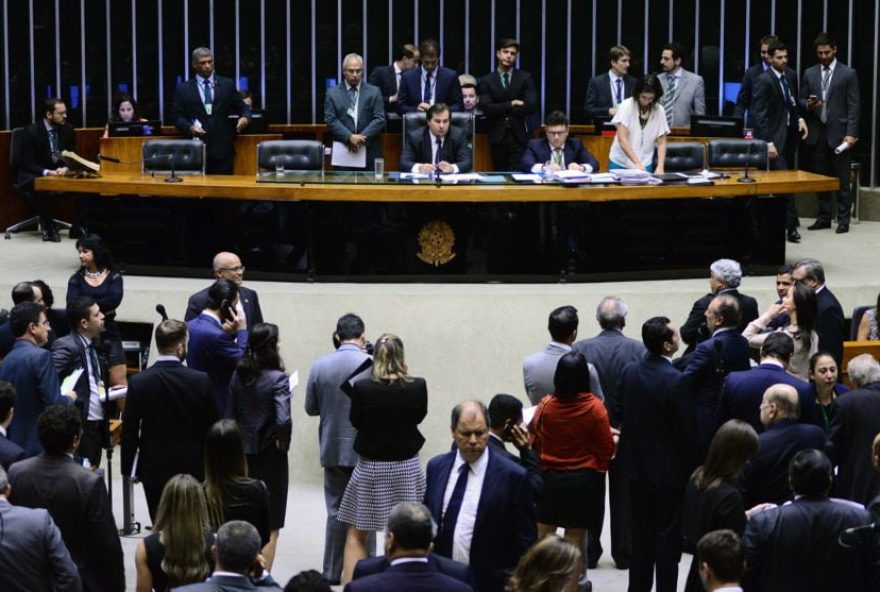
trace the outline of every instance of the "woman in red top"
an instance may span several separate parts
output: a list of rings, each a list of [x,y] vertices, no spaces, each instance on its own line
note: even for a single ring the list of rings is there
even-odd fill
[[[564,537],[580,549],[587,530],[600,528],[604,501],[603,480],[615,450],[610,424],[604,404],[589,391],[590,377],[587,361],[580,352],[570,352],[559,360],[554,379],[555,392],[547,395],[540,401],[530,427],[530,437],[533,448],[539,456],[544,478],[544,494],[538,508],[538,534],[539,538],[561,527],[565,530]]]

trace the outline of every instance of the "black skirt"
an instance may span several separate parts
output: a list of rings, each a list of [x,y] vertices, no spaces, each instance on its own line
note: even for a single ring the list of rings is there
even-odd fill
[[[600,529],[604,504],[604,474],[590,469],[571,471],[547,471],[543,473],[544,484],[543,497],[538,507],[538,522],[565,528],[596,530]]]
[[[287,499],[289,484],[289,473],[287,453],[278,450],[274,444],[254,455],[247,455],[248,471],[250,477],[264,482],[268,491],[269,499],[269,526],[271,530],[283,528],[285,523]]]

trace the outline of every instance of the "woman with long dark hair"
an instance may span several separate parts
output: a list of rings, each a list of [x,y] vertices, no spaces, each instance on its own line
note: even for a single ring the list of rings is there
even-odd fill
[[[819,351],[810,358],[809,367],[809,377],[813,399],[815,403],[817,424],[828,434],[830,430],[830,425],[837,408],[837,397],[849,391],[846,386],[838,382],[838,368],[834,358],[829,352]]]
[[[276,324],[261,323],[254,326],[249,335],[247,347],[244,356],[239,361],[230,383],[227,417],[238,421],[249,470],[249,476],[263,481],[268,488],[270,505],[270,539],[263,552],[269,570],[272,566],[279,533],[285,522],[289,476],[287,452],[289,448],[292,424],[291,419],[291,395],[289,374],[285,373],[279,350],[279,333]]]
[[[104,139],[109,137],[109,124],[119,122],[127,123],[132,122],[147,121],[141,117],[136,100],[130,94],[119,94],[113,102],[113,109],[110,118],[105,126],[105,130],[103,135]]]
[[[622,102],[612,120],[617,130],[609,154],[609,169],[636,169],[658,174],[664,173],[667,137],[670,133],[661,99],[664,93],[660,82],[656,75],[648,74],[637,80],[633,87],[632,96]],[[654,161],[655,147],[657,157]]]

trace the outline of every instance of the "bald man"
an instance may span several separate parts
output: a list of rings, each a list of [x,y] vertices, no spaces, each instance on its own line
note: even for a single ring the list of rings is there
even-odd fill
[[[239,287],[239,300],[237,314],[245,317],[249,332],[255,325],[264,322],[257,293],[253,290],[242,286],[245,268],[237,254],[229,252],[221,252],[214,256],[213,265],[213,275],[216,280],[222,278],[236,283]],[[189,322],[200,314],[204,310],[208,300],[208,294],[209,286],[189,297],[184,321]]]
[[[800,450],[811,449],[823,450],[825,443],[824,431],[816,425],[797,423],[800,413],[798,392],[793,386],[786,384],[775,384],[765,390],[760,407],[760,419],[766,430],[759,437],[759,451],[744,467],[739,478],[738,486],[744,492],[744,506],[749,508],[760,503],[770,503],[781,504],[790,500],[792,496],[788,480],[788,467],[791,460]]]

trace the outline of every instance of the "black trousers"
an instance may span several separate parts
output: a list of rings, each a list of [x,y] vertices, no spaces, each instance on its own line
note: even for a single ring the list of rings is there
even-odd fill
[[[804,148],[807,164],[812,172],[838,178],[840,183],[840,190],[833,192],[822,192],[817,194],[818,202],[817,222],[830,222],[834,217],[832,206],[833,198],[837,198],[837,213],[836,217],[839,224],[848,225],[850,220],[854,197],[850,179],[850,169],[852,161],[852,150],[846,150],[839,155],[835,154],[833,149],[828,143],[826,130],[825,126],[819,126],[820,133],[815,145]]]
[[[799,143],[799,136],[796,131],[789,130],[786,140],[786,144],[784,148],[776,147],[779,152],[777,159],[770,159],[770,170],[789,170],[794,169],[798,143]],[[796,209],[794,195],[788,194],[784,196],[786,207],[786,231],[794,231],[799,225],[799,219]]]
[[[661,488],[647,487],[637,482],[632,482],[632,556],[629,574],[629,592],[651,592],[656,570],[656,592],[673,592],[677,589],[678,566],[681,555],[681,523],[684,488]]]
[[[102,449],[107,441],[107,424],[105,420],[88,420],[83,427],[83,432],[78,451],[79,456],[83,459],[87,459],[92,467],[99,466],[102,456]]]

